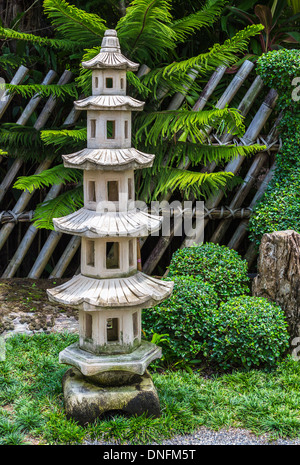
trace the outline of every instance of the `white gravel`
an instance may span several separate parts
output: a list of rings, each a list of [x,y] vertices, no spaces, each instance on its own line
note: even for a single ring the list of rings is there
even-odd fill
[[[201,427],[198,432],[191,435],[177,436],[171,439],[164,440],[160,443],[149,443],[152,445],[300,445],[300,438],[294,440],[290,439],[282,439],[272,440],[268,434],[258,436],[245,429],[234,428],[222,429],[215,431],[205,427]],[[125,444],[113,442],[91,441],[86,441],[85,445],[130,445],[130,443]]]

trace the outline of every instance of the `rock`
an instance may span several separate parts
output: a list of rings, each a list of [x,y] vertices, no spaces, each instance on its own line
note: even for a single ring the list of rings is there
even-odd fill
[[[252,289],[253,295],[267,298],[270,301],[274,302],[282,308],[285,313],[289,328],[289,332],[291,339],[300,336],[300,234],[291,230],[287,230],[263,235],[259,250],[258,269],[258,275],[254,279]]]
[[[85,425],[106,414],[120,412],[126,415],[142,415],[144,412],[147,416],[160,417],[160,408],[158,396],[150,375],[147,370],[141,378],[140,383],[123,386],[108,387],[96,385],[87,381],[76,368],[71,368],[65,374],[63,380],[64,402],[65,411],[68,418],[73,418],[81,425]]]

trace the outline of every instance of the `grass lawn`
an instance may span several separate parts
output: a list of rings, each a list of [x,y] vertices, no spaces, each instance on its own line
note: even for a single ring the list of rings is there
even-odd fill
[[[257,434],[269,432],[272,438],[284,437],[295,438],[300,436],[300,363],[288,358],[273,370],[239,370],[229,374],[208,377],[203,377],[200,372],[167,371],[162,374],[152,373],[155,384],[161,401],[162,415],[159,419],[147,419],[143,417],[135,417],[127,418],[120,416],[96,422],[84,428],[77,425],[73,420],[67,420],[63,409],[62,378],[67,367],[58,363],[58,355],[61,350],[77,340],[76,334],[54,334],[18,335],[6,340],[6,360],[0,363],[0,444],[79,444],[88,438],[109,441],[117,440],[123,443],[144,444],[172,437],[178,434],[191,433],[203,425],[217,430],[228,426],[246,428]]]

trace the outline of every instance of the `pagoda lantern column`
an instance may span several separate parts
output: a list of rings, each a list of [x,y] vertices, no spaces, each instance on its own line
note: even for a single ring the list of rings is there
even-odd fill
[[[66,414],[82,423],[89,422],[109,411],[121,411],[132,414],[159,415],[159,403],[156,391],[147,369],[150,362],[161,357],[161,348],[141,338],[141,313],[143,308],[149,308],[169,297],[174,283],[157,280],[137,270],[137,240],[159,230],[161,226],[161,218],[135,208],[134,170],[152,166],[154,155],[143,153],[131,146],[131,112],[143,110],[144,103],[126,95],[126,70],[136,71],[139,66],[122,55],[116,31],[107,29],[103,39],[100,53],[89,61],[81,63],[83,67],[92,70],[92,95],[75,103],[75,108],[87,112],[87,147],[81,151],[63,156],[64,166],[83,170],[84,206],[76,212],[53,220],[55,231],[81,236],[81,272],[66,283],[47,291],[49,300],[79,309],[79,342],[68,347],[59,354],[60,362],[72,366],[65,374],[63,383]]]

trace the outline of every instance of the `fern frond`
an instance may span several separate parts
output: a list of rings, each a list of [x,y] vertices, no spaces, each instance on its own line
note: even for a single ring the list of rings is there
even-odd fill
[[[126,74],[127,78],[127,82],[134,87],[138,92],[142,98],[146,98],[150,93],[151,91],[133,72],[129,71]]]
[[[216,127],[221,123],[225,124],[227,131],[235,134],[242,135],[244,131],[243,118],[237,109],[226,109],[215,109],[198,112],[186,110],[154,112],[142,114],[136,121],[138,129],[136,133],[136,139],[137,143],[146,140],[147,144],[156,145],[163,142],[164,140],[179,139],[179,133],[182,133],[181,140],[184,135],[184,140],[190,139],[193,143],[198,142],[203,143],[205,139],[205,129],[210,126]]]
[[[37,94],[43,97],[55,96],[57,98],[64,100],[68,97],[72,97],[74,99],[78,99],[78,95],[75,83],[69,83],[71,84],[57,85],[46,85],[38,84],[22,85],[18,85],[6,84],[5,87],[9,93],[15,93],[23,96],[24,97],[32,97]]]
[[[33,219],[34,225],[37,229],[47,229],[54,230],[53,222],[53,218],[63,217],[77,210],[83,206],[83,189],[81,185],[71,190],[66,191],[57,197],[41,204],[37,205]]]
[[[214,70],[217,66],[224,66],[229,67],[238,61],[240,54],[246,50],[250,38],[259,33],[265,28],[259,24],[255,24],[247,27],[239,32],[233,37],[225,41],[222,45],[216,44],[207,52],[180,62],[174,62],[163,68],[161,68],[156,72],[161,74],[164,78],[169,77],[175,73],[187,73],[190,69],[205,70],[205,72]]]
[[[187,37],[203,27],[207,26],[211,26],[219,17],[222,12],[224,7],[227,2],[226,0],[218,0],[212,4],[209,2],[200,10],[197,12],[188,16],[182,18],[173,22],[171,26],[172,30],[176,33],[176,42],[179,43],[184,41]]]
[[[126,15],[121,18],[116,27],[122,48],[131,57],[141,63],[146,63],[150,66],[154,63],[167,57],[169,52],[175,48],[176,40],[176,33],[172,30],[171,25],[172,17],[170,13],[171,2],[167,0],[133,0],[126,11]]]
[[[31,193],[36,189],[40,189],[42,188],[51,186],[55,184],[65,184],[69,182],[76,182],[76,183],[82,179],[82,171],[65,167],[61,164],[55,166],[36,175],[26,176],[22,176],[17,179],[13,186],[14,188],[22,190],[26,190]]]
[[[79,128],[81,129],[67,130],[68,129],[62,130],[41,130],[41,139],[45,145],[55,146],[57,151],[63,148],[65,151],[70,148],[78,148],[78,150],[83,147],[86,142],[87,138],[87,128]]]
[[[82,47],[82,44],[75,41],[63,39],[64,40],[56,39],[51,39],[44,37],[37,36],[32,34],[20,32],[7,28],[0,27],[0,38],[5,39],[14,39],[33,43],[34,44],[38,44],[42,46],[47,46],[52,47],[56,49],[61,49],[67,51],[72,51]]]
[[[205,166],[211,162],[222,163],[226,163],[239,156],[247,157],[255,154],[260,151],[264,150],[267,147],[255,144],[249,146],[230,144],[232,145],[210,145],[186,142],[178,142],[174,144],[171,142],[153,146],[147,146],[144,150],[151,153],[155,153],[155,159],[151,171],[152,175],[155,175],[159,173],[163,162],[166,167],[180,166],[180,164],[184,164],[188,161],[194,166],[201,165]]]
[[[161,194],[166,194],[168,191],[178,189],[182,192],[184,198],[187,199],[192,194],[198,199],[207,197],[220,189],[224,189],[228,184],[235,177],[233,173],[226,172],[203,173],[171,168],[163,168],[160,174],[157,186],[153,197],[156,198]]]
[[[7,152],[2,150],[1,148],[0,150],[0,156],[5,156],[9,154]]]
[[[193,90],[200,91],[192,77],[193,72],[190,69],[190,75],[186,72],[180,72],[176,73],[164,74],[164,68],[155,68],[141,78],[142,84],[151,90],[155,99],[158,97],[157,91],[166,90],[167,95],[171,95],[177,92],[185,94],[187,89]]]
[[[40,138],[40,132],[33,127],[21,126],[14,123],[2,123],[0,130],[0,142],[1,146],[5,148],[9,152],[13,151],[17,151],[23,154],[23,151],[27,149],[33,152],[38,151],[40,155],[43,150],[43,145]]]
[[[88,13],[68,3],[64,0],[44,0],[43,4],[45,13],[51,21],[53,26],[57,29],[65,39],[76,41],[82,44],[90,44],[88,45],[99,44],[107,28],[105,25],[105,21],[96,14]]]

